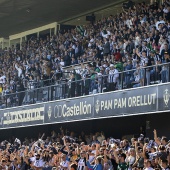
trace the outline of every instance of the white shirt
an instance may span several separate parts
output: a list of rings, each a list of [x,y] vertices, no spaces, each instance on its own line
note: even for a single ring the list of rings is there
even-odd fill
[[[146,57],[142,57],[141,55],[141,61],[140,65],[142,66],[146,66],[144,65],[148,63],[148,58]]]
[[[168,13],[170,11],[166,8],[164,8],[163,11],[164,13]]]
[[[35,157],[31,157],[30,160],[32,162],[33,162],[37,159]]]
[[[125,162],[130,164],[128,165],[133,165],[135,161],[135,157],[131,156],[130,156],[128,157],[127,157],[125,161],[127,161]],[[133,169],[129,167],[128,170],[129,170]]]
[[[6,76],[4,75],[0,77],[0,83],[3,83],[1,84],[5,83],[5,80]]]
[[[131,28],[131,25],[133,25],[131,20],[129,19],[127,19],[126,22],[125,22],[128,27]]]
[[[64,66],[64,62],[61,61],[60,64],[62,66]]]
[[[35,160],[34,162],[34,166],[37,167],[43,167],[44,165],[44,164],[43,160],[39,159],[40,160]]]
[[[89,157],[89,161],[90,163],[94,160],[96,152],[96,150],[92,150],[91,154],[95,154],[94,155],[90,155]]]
[[[147,168],[144,168],[144,170],[153,170],[153,168],[151,167]]]
[[[77,170],[81,170],[85,169],[85,165],[86,166],[84,158],[81,158],[78,162],[78,166]]]
[[[15,66],[16,70],[17,68],[18,73],[18,77],[20,77],[22,73],[22,69],[20,68],[16,65]]]
[[[118,70],[116,69],[112,70],[110,70],[109,73],[109,83],[113,83],[112,82],[116,83],[117,79],[119,76]]]
[[[69,162],[67,160],[65,161],[60,162],[60,166],[65,167],[63,168],[68,168],[69,166]],[[62,169],[62,168],[61,167],[61,169]]]
[[[159,24],[163,24],[161,23],[165,24],[165,21],[161,20],[162,21],[157,21],[156,24],[156,29],[159,30],[159,26],[158,28]]]

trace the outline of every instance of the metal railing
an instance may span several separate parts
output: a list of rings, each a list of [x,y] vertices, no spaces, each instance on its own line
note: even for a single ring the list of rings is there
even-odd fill
[[[154,65],[147,67],[139,67],[135,69],[119,72],[118,78],[113,82],[109,82],[109,75],[97,76],[94,78],[91,77],[89,78],[73,81],[71,82],[66,79],[60,80],[61,81],[56,81],[54,85],[37,88],[32,89],[28,89],[28,90],[10,94],[2,95],[0,101],[0,109],[11,107],[24,105],[36,103],[44,102],[69,98],[81,96],[98,93],[103,93],[108,91],[112,91],[130,88],[145,86],[162,83],[170,82],[170,63],[165,63],[167,64]]]
[[[46,86],[49,86],[54,84],[54,81],[53,76],[52,78],[43,80],[39,79],[41,80],[33,80],[31,84],[29,81],[30,80],[24,79],[23,80],[24,88],[27,89],[31,89],[33,85],[34,88],[38,88]]]

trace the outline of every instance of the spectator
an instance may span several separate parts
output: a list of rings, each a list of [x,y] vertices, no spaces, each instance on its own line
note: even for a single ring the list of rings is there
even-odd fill
[[[105,17],[91,24],[84,26],[78,26],[74,29],[71,29],[67,31],[62,30],[55,35],[43,37],[32,37],[25,42],[21,44],[21,50],[14,46],[7,48],[1,51],[0,68],[0,82],[3,88],[2,94],[4,95],[18,92],[17,91],[17,81],[29,81],[24,84],[24,88],[30,91],[31,90],[40,87],[48,86],[52,84],[57,84],[58,89],[61,84],[66,81],[68,73],[66,66],[72,65],[69,69],[72,67],[71,71],[76,70],[75,78],[76,82],[75,93],[73,96],[87,95],[91,93],[107,91],[111,91],[116,89],[136,87],[158,83],[164,83],[169,81],[169,68],[168,64],[170,61],[169,43],[170,41],[169,30],[170,26],[169,21],[169,13],[170,4],[168,0],[159,5],[155,3],[151,5],[143,3],[134,4],[131,0],[126,3],[124,3],[123,8],[119,15]],[[32,103],[32,96],[30,97],[31,93],[24,93],[28,95],[23,102],[20,101],[15,103],[9,102],[8,107],[27,103]],[[57,95],[52,97],[53,99],[70,96],[64,89],[61,96]],[[38,96],[44,100],[45,91],[49,91],[44,89],[36,91],[38,94],[44,92],[44,93]],[[81,64],[83,62],[88,62],[88,69]],[[9,97],[2,97],[4,103]],[[113,70],[118,70],[119,72],[113,75]],[[69,84],[65,84],[65,89],[67,88]],[[113,64],[115,69],[110,68]],[[167,64],[163,66],[158,64]],[[118,81],[121,77],[122,81]],[[77,80],[81,80],[79,84]],[[77,69],[77,64],[80,64]],[[126,73],[121,73],[123,70]],[[114,80],[111,80],[111,75]],[[31,89],[28,82],[31,84]],[[90,78],[88,80],[84,78]]]
[[[109,136],[108,140],[101,140],[101,145],[95,138],[98,133],[97,131],[95,134],[88,135],[85,134],[86,138],[90,136],[94,135],[93,140],[89,137],[89,141],[93,143],[92,145],[86,145],[82,139],[78,138],[79,134],[73,136],[74,133],[72,131],[69,135],[68,130],[61,128],[58,133],[53,131],[50,136],[45,137],[44,133],[40,139],[38,136],[38,140],[28,139],[28,138],[23,142],[16,138],[14,144],[7,141],[2,141],[0,145],[2,151],[0,156],[1,166],[2,169],[7,169],[11,168],[16,169],[37,169],[50,170],[54,168],[67,169],[86,169],[87,167],[91,169],[102,169],[106,170],[119,169],[142,169],[140,168],[149,169],[154,169],[159,168],[165,169],[169,168],[169,143],[167,138],[163,136],[161,141],[157,136],[157,132],[154,129],[154,140],[150,140],[146,138],[141,134],[138,140],[134,138],[130,139],[131,143],[126,139],[122,140],[111,138]],[[69,136],[63,136],[67,133]]]
[[[88,168],[95,170],[103,170],[103,164],[102,166],[103,162],[103,158],[102,157],[98,157],[95,159],[95,163],[92,167],[88,161],[87,160],[87,164]]]

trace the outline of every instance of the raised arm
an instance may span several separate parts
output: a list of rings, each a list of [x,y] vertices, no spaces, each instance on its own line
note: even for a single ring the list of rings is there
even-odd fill
[[[160,145],[161,143],[158,139],[157,132],[155,128],[153,132],[154,134],[154,139],[157,144]]]

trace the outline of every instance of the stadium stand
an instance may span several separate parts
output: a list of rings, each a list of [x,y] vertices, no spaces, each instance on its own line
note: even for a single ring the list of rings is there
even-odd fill
[[[150,170],[157,169],[161,170],[164,169],[169,169],[169,148],[170,144],[166,137],[159,138],[157,135],[157,131],[155,129],[153,134],[154,138],[153,140],[149,140],[149,138],[146,138],[144,134],[140,134],[138,138],[124,139],[115,139],[112,137],[106,138],[104,132],[98,132],[89,134],[85,134],[83,131],[81,134],[77,134],[73,131],[71,132],[61,127],[58,132],[56,131],[52,131],[50,136],[46,136],[45,134],[39,134],[37,138],[26,138],[22,141],[17,138],[2,141],[0,145],[1,151],[0,160],[1,158],[0,167],[2,169],[19,169],[23,170],[34,169],[41,169],[45,170],[58,169],[58,170],[63,169],[67,170],[70,169],[89,169],[112,170],[121,169],[125,170],[129,169],[133,170],[138,169]],[[145,132],[141,130],[140,132]]]
[[[85,26],[79,26],[66,32],[63,30],[59,31],[57,35],[49,36],[45,38],[40,38],[32,37],[19,48],[18,46],[4,49],[0,51],[1,59],[0,85],[1,99],[1,108],[46,101],[78,96],[107,91],[113,91],[119,89],[138,87],[152,84],[169,82],[169,57],[170,53],[169,40],[169,1],[166,1],[160,6],[156,3],[152,5],[141,3],[134,5],[128,9],[124,5],[123,12],[115,16],[111,15],[96,22]],[[71,65],[72,71],[67,72],[67,67]],[[73,68],[79,63],[78,69]],[[48,89],[43,87],[48,85]]]
[[[21,46],[6,48],[0,51],[0,78],[1,108],[10,107],[53,100],[90,94],[129,88],[133,88],[168,82],[170,81],[170,43],[170,38],[169,34],[170,24],[170,1],[166,0],[160,7],[156,2],[153,6],[143,3],[135,4],[131,1],[123,4],[123,12],[118,15],[105,18],[85,26],[79,26],[66,32],[62,30],[56,35],[44,38],[40,38],[32,37]],[[58,131],[52,131],[50,136],[40,133],[36,139],[26,137],[24,142],[17,138],[7,140],[0,142],[0,169],[5,170],[69,170],[86,170],[84,169],[94,170],[169,170],[170,156],[169,152],[170,146],[170,142],[165,136],[159,137],[156,130],[153,131],[153,140],[147,139],[144,129],[141,128],[138,136],[130,139],[114,139],[112,136],[107,138],[103,132],[99,132],[88,134],[83,133],[77,134],[61,127]]]

